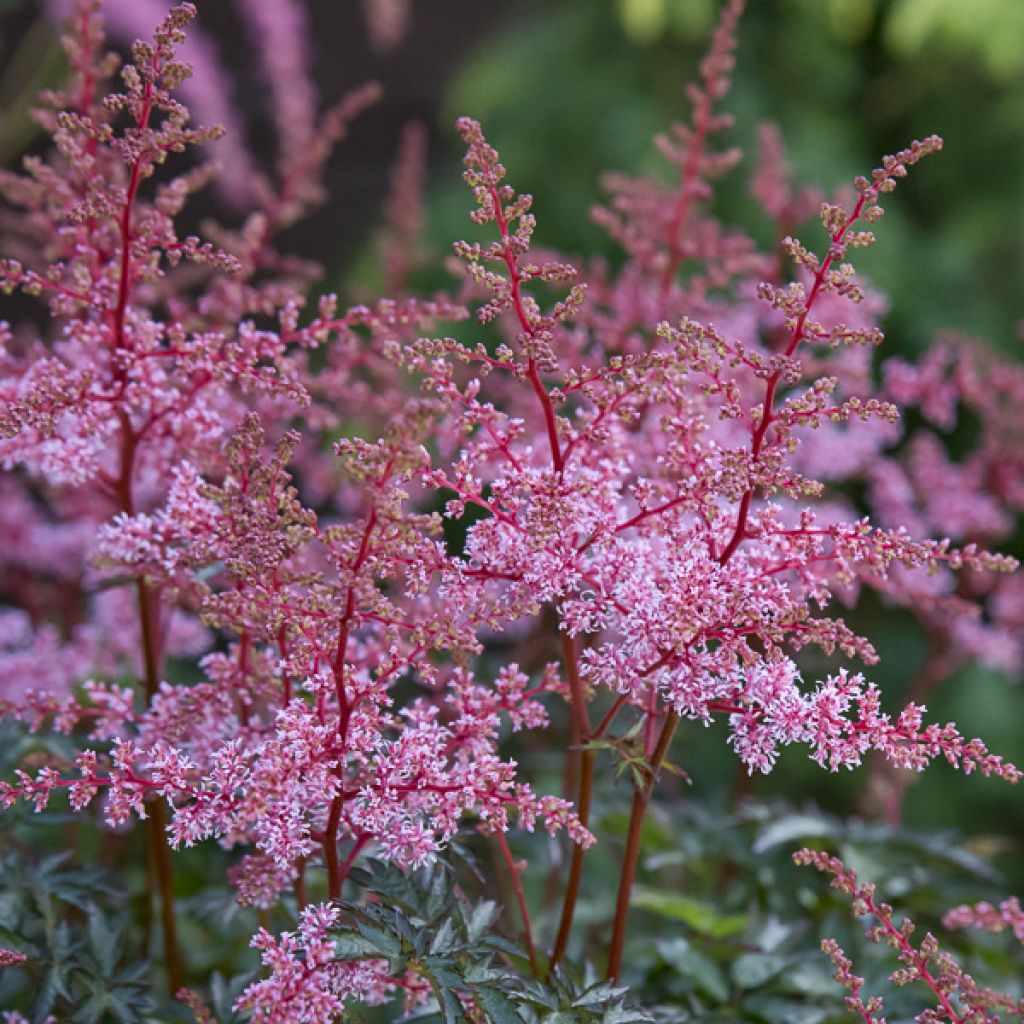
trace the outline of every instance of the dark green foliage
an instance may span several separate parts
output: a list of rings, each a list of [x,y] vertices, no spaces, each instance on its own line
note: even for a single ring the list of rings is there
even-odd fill
[[[0,864],[0,944],[25,954],[29,958],[21,967],[5,970],[0,998],[7,1008],[13,1004],[25,1006],[35,1024],[57,1012],[58,1019],[87,1024],[112,1021],[127,1024],[144,1021],[155,1004],[150,992],[152,968],[127,932],[126,916],[114,908],[124,899],[105,872],[68,867],[69,854],[46,857],[34,867],[21,858],[7,856]]]
[[[832,967],[818,947],[823,936],[837,937],[870,980],[883,979],[894,969],[889,951],[868,943],[845,902],[814,877],[788,863],[790,851],[805,844],[835,851],[924,927],[931,928],[976,976],[998,990],[1012,990],[1019,967],[1019,952],[986,936],[949,935],[938,920],[945,911],[963,902],[1003,898],[1006,882],[981,855],[953,834],[893,829],[837,817],[814,807],[749,801],[736,812],[725,812],[689,800],[684,807],[659,805],[648,819],[649,851],[633,896],[634,930],[623,980],[650,1005],[670,1006],[685,1019],[704,1022],[746,1021],[756,1024],[819,1024],[846,1019],[842,991],[832,979]],[[914,1016],[924,1005],[911,989],[886,1002],[892,1019]]]
[[[559,969],[546,980],[529,978],[526,954],[493,930],[502,910],[490,899],[473,903],[462,894],[450,869],[440,864],[407,876],[392,867],[375,864],[372,870],[353,873],[358,888],[381,898],[362,904],[344,904],[346,927],[333,933],[339,959],[388,959],[392,975],[401,975],[411,970],[429,983],[437,1006],[413,1019],[423,1024],[467,1024],[469,1006],[493,1024],[636,1024],[653,1019],[646,1013],[625,1004],[625,989],[597,980],[590,971],[581,979]]]

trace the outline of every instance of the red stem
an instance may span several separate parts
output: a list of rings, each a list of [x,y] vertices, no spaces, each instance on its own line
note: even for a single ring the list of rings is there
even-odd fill
[[[881,912],[871,895],[862,889],[859,894],[868,910],[882,926],[892,941],[899,947],[906,959],[917,971],[920,979],[928,986],[939,1001],[949,1021],[953,1024],[963,1024],[965,1018],[956,1012],[941,984],[929,971],[928,960],[917,951],[903,932],[895,926],[889,916]]]
[[[591,738],[586,702],[586,696],[579,669],[575,646],[571,638],[560,631],[564,665],[570,685],[571,711],[574,717],[573,736],[582,748],[579,752],[577,815],[584,826],[588,825],[594,777],[594,751],[584,748]],[[522,295],[522,278],[509,232],[508,223],[497,187],[492,185],[489,189],[493,211],[502,242],[502,252],[510,280],[512,305],[520,326],[528,339],[535,334],[536,328],[525,308]],[[574,844],[560,922],[550,962],[553,967],[561,958],[568,942],[581,882],[585,849],[579,844]],[[565,460],[558,437],[557,419],[551,397],[540,377],[536,359],[530,354],[527,364],[527,376],[541,406],[547,434],[553,467],[560,476],[564,472]]]
[[[534,336],[536,328],[527,313],[522,300],[522,279],[517,260],[513,251],[507,222],[499,193],[496,186],[490,186],[492,207],[503,244],[503,256],[509,275],[513,308],[524,334],[528,337]],[[564,459],[558,438],[556,417],[550,395],[541,381],[536,361],[533,356],[528,356],[527,374],[533,389],[542,407],[553,465],[560,475],[564,467]]]
[[[328,894],[330,899],[335,900],[340,899],[343,881],[338,857],[337,838],[343,799],[339,796],[332,800],[326,825],[324,838],[322,843],[328,882]]]
[[[647,811],[660,768],[680,720],[677,712],[669,710],[647,767],[647,778],[644,785],[634,790],[626,847],[624,854],[610,944],[607,977],[613,981],[617,980],[621,971],[622,961],[632,888],[640,852],[643,821]]]
[[[502,831],[497,831],[495,835],[504,860],[510,873],[523,925],[526,945],[532,973],[535,978],[540,977],[540,972],[527,903],[521,877],[521,870],[514,858],[508,844],[506,836]]]
[[[579,746],[577,815],[584,828],[589,826],[595,768],[595,751],[588,747],[591,737],[585,690],[579,670],[574,641],[568,635],[560,631],[564,662],[568,676],[576,742]],[[582,879],[583,864],[586,850],[582,844],[573,843],[569,870],[558,929],[549,964],[550,970],[563,958],[568,943]],[[566,756],[572,757],[571,750]]]

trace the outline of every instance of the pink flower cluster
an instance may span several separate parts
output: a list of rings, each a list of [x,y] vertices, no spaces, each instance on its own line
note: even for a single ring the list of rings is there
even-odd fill
[[[325,154],[374,91],[359,91],[289,149],[280,180],[239,230],[180,238],[175,218],[212,173],[201,164],[156,183],[161,165],[218,133],[192,127],[174,92],[189,74],[175,53],[196,10],[181,3],[120,71],[121,90],[100,95],[115,62],[104,56],[94,5],[82,0],[68,44],[75,80],[43,113],[57,148],[0,184],[21,215],[0,284],[45,298],[53,330],[3,329],[0,440],[5,509],[19,540],[0,544],[11,578],[0,617],[0,710],[32,727],[76,733],[85,745],[73,764],[52,763],[0,786],[5,806],[22,797],[42,810],[57,790],[79,811],[101,793],[108,824],[149,817],[175,847],[213,838],[244,853],[229,878],[242,902],[268,908],[293,891],[301,909],[297,932],[255,937],[271,976],[250,986],[238,1005],[264,1021],[333,1020],[350,998],[378,1001],[400,984],[381,965],[336,963],[328,933],[339,912],[334,902],[303,905],[305,871],[323,871],[330,902],[367,853],[409,868],[430,862],[467,821],[488,833],[539,824],[590,846],[588,771],[577,802],[537,793],[502,747],[505,731],[548,727],[547,701],[568,701],[574,728],[569,756],[628,721],[639,725],[652,783],[675,721],[728,718],[733,749],[750,772],[770,772],[782,748],[799,743],[826,769],[854,768],[871,749],[915,771],[935,760],[1016,782],[1020,771],[951,725],[925,725],[923,705],[888,713],[877,688],[843,666],[810,684],[801,677],[801,649],[874,663],[874,648],[833,612],[867,583],[935,618],[949,614],[956,570],[970,582],[955,600],[987,599],[1005,632],[1019,616],[1019,585],[989,582],[1014,562],[978,546],[1006,535],[1021,494],[1019,467],[988,434],[975,460],[952,468],[933,439],[914,439],[903,462],[882,454],[898,436],[898,406],[917,405],[939,424],[961,396],[974,395],[982,410],[1016,401],[1018,380],[993,397],[937,354],[919,368],[892,367],[874,395],[868,349],[878,343],[881,300],[856,280],[849,255],[872,242],[882,196],[942,142],[933,136],[885,159],[846,202],[821,205],[826,241],[819,256],[788,235],[812,200],[789,185],[777,136],[768,132],[754,190],[776,223],[793,271],[706,213],[712,180],[737,163],[734,151],[715,151],[741,3],[729,3],[693,93],[694,119],[661,144],[680,177],[672,188],[616,176],[602,220],[627,251],[621,270],[577,265],[535,248],[531,197],[516,191],[478,123],[460,119],[475,234],[454,248],[465,275],[455,294],[342,308],[331,294],[305,310],[311,268],[276,251],[273,237],[315,198]],[[824,480],[868,476],[879,512],[877,526],[841,499],[823,500]],[[399,175],[390,250],[409,242],[419,223],[412,172]],[[529,673],[494,640],[504,634],[527,648],[551,631],[562,659]],[[949,475],[980,492],[1000,473],[994,497],[958,504],[934,484]],[[465,319],[472,308],[484,340],[464,343],[435,330],[437,321]],[[173,659],[186,659],[202,673],[196,684],[171,683]],[[277,99],[283,121],[313,101],[299,93]],[[948,617],[959,650],[982,643]],[[389,279],[401,287],[408,258],[388,262]],[[285,54],[268,71],[287,78]]]
[[[995,907],[989,903],[981,902],[972,906],[962,905],[947,912],[943,919],[946,928],[973,927],[992,932],[1010,930],[1018,941],[1024,942],[1024,912],[1017,897],[1011,897]]]
[[[347,1000],[355,997],[370,1004],[387,1002],[397,983],[389,976],[387,961],[338,962],[333,960],[333,943],[328,933],[339,921],[341,911],[331,905],[309,905],[302,911],[296,934],[286,933],[278,939],[262,930],[254,937],[252,945],[261,952],[262,963],[272,972],[270,977],[249,987],[239,1002],[238,1009],[252,1011],[254,1021],[277,1022],[294,1020],[327,1021],[340,1018]]]

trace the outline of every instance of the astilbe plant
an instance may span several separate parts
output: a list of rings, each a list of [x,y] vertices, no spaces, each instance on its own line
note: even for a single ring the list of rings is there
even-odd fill
[[[350,1001],[438,1000],[446,1019],[526,1019],[606,1003],[612,1020],[631,1020],[618,989],[519,990],[463,944],[482,935],[470,912],[458,942],[421,949],[401,914],[380,931],[389,900],[422,925],[433,915],[367,883],[361,864],[386,863],[408,874],[431,866],[467,822],[493,838],[518,897],[526,969],[541,978],[568,955],[583,874],[599,754],[608,749],[632,766],[633,800],[606,973],[618,979],[645,812],[680,721],[728,720],[729,742],[749,772],[771,772],[782,748],[798,743],[825,769],[854,768],[873,750],[897,767],[919,771],[937,757],[962,770],[1018,781],[1018,769],[950,725],[928,725],[919,703],[889,714],[875,685],[847,667],[805,684],[797,658],[807,646],[872,665],[876,651],[831,609],[865,583],[896,594],[932,594],[922,614],[945,615],[951,603],[928,579],[1012,569],[1014,562],[977,546],[1003,530],[962,528],[963,547],[926,537],[944,518],[920,515],[918,536],[883,502],[880,525],[823,496],[824,483],[875,472],[902,404],[932,400],[912,383],[930,371],[893,370],[881,395],[872,393],[868,349],[880,342],[879,299],[856,281],[849,253],[872,243],[882,197],[942,141],[932,136],[884,160],[844,201],[821,205],[826,239],[819,255],[788,235],[812,199],[788,185],[777,138],[768,130],[755,191],[775,220],[794,271],[709,215],[710,184],[739,158],[712,145],[729,120],[716,109],[728,90],[740,3],[728,2],[691,96],[694,117],[660,145],[679,174],[672,186],[612,177],[610,205],[597,215],[626,250],[622,266],[578,265],[535,248],[531,197],[516,191],[478,122],[460,119],[475,235],[454,248],[466,274],[458,294],[343,308],[332,294],[305,312],[312,268],[275,251],[273,236],[307,208],[329,148],[373,93],[363,89],[304,132],[244,227],[205,243],[174,228],[186,199],[213,174],[201,163],[158,185],[152,180],[165,159],[215,136],[215,129],[193,129],[173,92],[189,72],[174,56],[195,8],[180,4],[120,71],[121,90],[100,95],[116,61],[105,56],[94,6],[81,2],[68,36],[73,85],[47,98],[42,115],[56,149],[0,183],[22,216],[2,284],[45,298],[51,329],[4,328],[3,412],[4,520],[12,525],[0,664],[7,716],[81,740],[76,757],[20,770],[0,796],[44,810],[58,791],[81,813],[99,799],[107,825],[147,819],[171,990],[182,985],[169,850],[212,838],[241,854],[228,878],[242,904],[297,913],[296,930],[254,936],[268,974],[245,990],[236,1006],[263,1021],[334,1020]],[[509,829],[565,831],[573,847],[550,956],[539,950]],[[573,798],[539,793],[502,747],[503,730],[544,729],[556,704],[568,705],[567,773]],[[561,657],[536,672],[518,665],[495,639],[507,634],[535,647],[553,629]],[[388,246],[409,245],[418,220],[409,169],[400,182]],[[435,320],[462,321],[474,309],[484,341],[431,334]],[[169,658],[197,665],[197,683],[170,682]],[[403,288],[409,252],[388,262],[390,283]]]
[[[873,942],[890,947],[900,964],[888,977],[892,985],[900,988],[913,985],[924,992],[932,1004],[914,1017],[922,1024],[985,1022],[1024,1015],[1024,999],[980,985],[951,954],[942,949],[936,936],[928,931],[919,941],[913,938],[918,926],[908,917],[895,921],[893,907],[878,898],[874,884],[860,882],[855,871],[845,866],[839,858],[805,848],[793,855],[797,865],[809,865],[832,877],[830,885],[850,900],[853,915],[874,920],[865,934]],[[854,963],[835,939],[824,939],[820,946],[835,966],[834,979],[848,991],[844,1005],[868,1024],[882,1022],[883,998],[876,995],[864,997],[865,979],[854,972]],[[971,926],[997,932],[1010,928],[1018,939],[1021,935],[1021,908],[1015,898],[995,908],[985,902],[974,907],[962,906],[949,911],[942,922],[948,928]]]

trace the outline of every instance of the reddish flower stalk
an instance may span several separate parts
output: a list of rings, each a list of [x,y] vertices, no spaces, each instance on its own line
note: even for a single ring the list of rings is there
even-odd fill
[[[865,933],[872,942],[888,946],[894,951],[901,966],[890,975],[890,982],[900,987],[916,983],[923,985],[930,993],[935,1006],[922,1012],[916,1019],[957,1024],[973,1021],[998,1020],[1000,1012],[1019,1016],[1024,1010],[1024,1002],[1012,996],[980,987],[950,954],[941,949],[938,939],[929,932],[917,944],[911,939],[917,926],[908,918],[897,924],[893,919],[893,907],[876,899],[875,885],[859,882],[855,871],[847,868],[840,859],[823,852],[804,849],[793,855],[794,863],[811,866],[832,877],[831,886],[849,898],[854,916],[873,918],[876,923]],[[853,963],[834,939],[824,939],[821,946],[835,966],[835,979],[848,990],[847,1009],[858,1014],[866,1024],[881,1024],[882,997],[863,998],[864,979],[852,971]],[[947,915],[949,925],[959,925],[971,916],[966,907]]]
[[[508,869],[512,882],[523,926],[523,934],[531,970],[534,977],[540,977],[540,967],[537,955],[530,915],[522,880],[522,866],[514,857],[504,834],[498,831],[496,837],[502,857]]]

